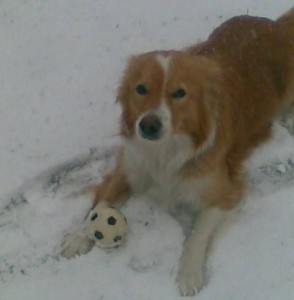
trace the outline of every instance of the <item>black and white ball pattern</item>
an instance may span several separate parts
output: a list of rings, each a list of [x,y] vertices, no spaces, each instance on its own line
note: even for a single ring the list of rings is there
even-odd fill
[[[105,206],[99,206],[90,212],[87,222],[88,224],[87,231],[87,235],[90,239],[94,240],[97,246],[104,248],[108,248],[117,247],[121,245],[125,242],[127,235],[127,222],[125,216],[119,211],[117,209]]]

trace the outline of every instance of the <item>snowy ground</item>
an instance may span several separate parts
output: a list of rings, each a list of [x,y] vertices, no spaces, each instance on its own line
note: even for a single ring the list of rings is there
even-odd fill
[[[2,0],[0,4],[0,88],[0,126],[1,130],[0,151],[0,300],[98,299],[179,299],[174,281],[184,238],[180,226],[168,215],[143,199],[132,199],[124,209],[131,229],[126,247],[108,252],[95,249],[88,255],[72,260],[56,259],[54,251],[68,228],[79,221],[90,205],[90,200],[77,194],[81,187],[100,180],[101,175],[111,168],[117,149],[116,133],[119,113],[119,108],[114,104],[116,87],[126,59],[130,54],[161,48],[179,48],[205,38],[213,28],[226,19],[234,15],[247,13],[275,18],[294,4],[289,0],[218,0],[202,0],[170,1],[158,0],[142,1],[134,0],[118,1],[86,0],[82,1]],[[256,152],[247,164],[250,181],[250,191],[238,214],[227,222],[216,237],[207,267],[208,283],[196,299],[241,300],[254,299],[281,300],[294,299],[294,185],[294,138],[277,124],[273,140]]]

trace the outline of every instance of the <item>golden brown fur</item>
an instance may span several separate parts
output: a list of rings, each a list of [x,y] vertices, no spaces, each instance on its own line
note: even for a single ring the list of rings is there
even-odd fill
[[[187,176],[199,176],[212,170],[217,178],[214,194],[204,197],[208,204],[214,204],[224,208],[232,208],[240,199],[242,192],[242,185],[240,175],[242,163],[256,146],[263,142],[270,136],[271,124],[282,108],[294,99],[294,14],[293,10],[276,21],[263,18],[244,16],[232,18],[217,28],[205,42],[182,51],[154,52],[145,54],[131,58],[129,65],[124,75],[118,97],[122,107],[122,135],[129,139],[134,133],[134,124],[139,115],[147,109],[157,106],[162,97],[160,93],[163,79],[162,71],[154,60],[154,56],[159,53],[166,55],[173,54],[174,60],[171,72],[175,73],[170,86],[175,88],[184,84],[190,93],[189,98],[185,103],[169,103],[174,119],[173,124],[174,132],[181,131],[188,133],[193,139],[195,143],[195,148],[199,147],[206,139],[213,122],[217,123],[217,134],[216,141],[213,147],[199,157],[197,162],[193,161],[185,166],[183,174]],[[112,185],[111,190],[102,196],[100,191],[96,198],[96,203],[101,199],[111,202],[126,199],[130,193],[127,181],[122,179],[123,171],[115,171],[98,189],[106,190],[105,185]],[[139,80],[153,83],[152,89],[153,93],[143,104],[133,92]],[[224,197],[226,186],[228,190],[228,197]],[[121,191],[128,191],[125,196]],[[119,164],[123,164],[122,157]],[[120,179],[116,178],[116,173]]]

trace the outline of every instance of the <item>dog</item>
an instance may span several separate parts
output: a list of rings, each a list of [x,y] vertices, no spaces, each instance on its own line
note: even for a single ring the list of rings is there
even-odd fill
[[[241,166],[255,148],[270,137],[272,124],[284,111],[288,111],[294,101],[294,7],[275,21],[264,18],[245,16],[234,17],[216,28],[206,41],[180,51],[155,51],[131,57],[123,74],[117,96],[117,100],[122,109],[120,126],[123,143],[115,168],[95,189],[94,207],[103,203],[114,206],[124,203],[132,195],[145,194],[167,208],[175,217],[183,207],[196,216],[194,225],[185,243],[178,271],[177,281],[181,295],[192,296],[199,292],[204,283],[204,268],[209,243],[214,233],[228,214],[236,208],[244,196],[246,184]],[[87,253],[93,245],[84,234],[82,225],[65,238],[61,254],[68,257]]]

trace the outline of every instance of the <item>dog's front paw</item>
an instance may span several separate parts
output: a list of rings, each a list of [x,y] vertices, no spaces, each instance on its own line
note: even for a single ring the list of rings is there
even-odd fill
[[[183,296],[193,296],[199,293],[204,283],[204,275],[203,271],[202,266],[196,266],[192,264],[193,265],[182,264],[178,272],[177,281],[180,293]]]
[[[58,254],[64,257],[69,258],[75,257],[77,255],[83,255],[87,253],[92,249],[94,245],[94,241],[90,240],[85,233],[84,226],[80,226],[71,232],[66,235],[65,236],[62,243],[58,248],[56,251]]]

